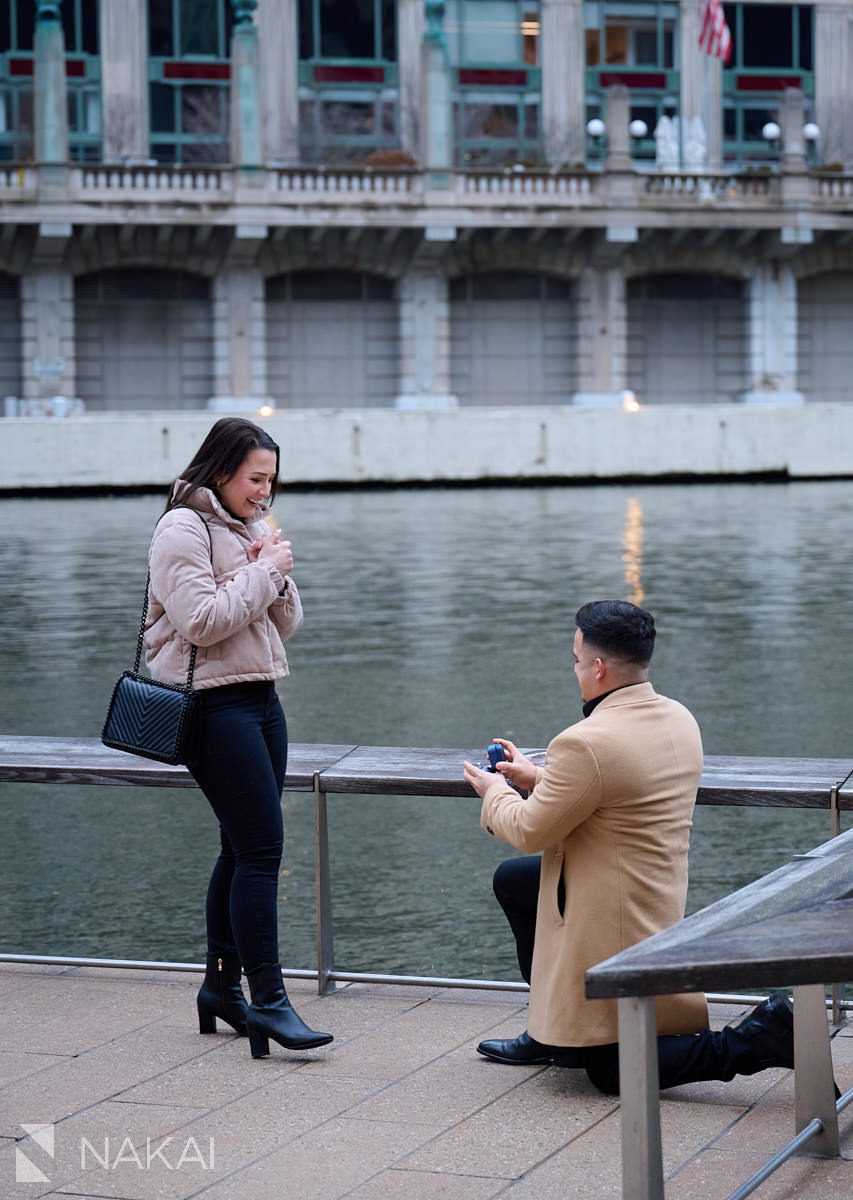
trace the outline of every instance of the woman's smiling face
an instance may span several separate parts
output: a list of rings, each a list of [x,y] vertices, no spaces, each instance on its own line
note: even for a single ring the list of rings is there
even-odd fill
[[[226,509],[233,515],[243,520],[249,520],[254,516],[257,505],[266,502],[271,494],[272,483],[276,475],[276,454],[270,450],[257,448],[249,452],[235,473],[227,480],[218,485],[219,496]]]

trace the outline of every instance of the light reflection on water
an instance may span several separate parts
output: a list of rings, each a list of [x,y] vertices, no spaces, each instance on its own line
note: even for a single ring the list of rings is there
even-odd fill
[[[282,494],[274,510],[295,548],[307,626],[289,646],[293,675],[281,688],[293,741],[483,747],[494,734],[537,746],[581,715],[569,658],[573,612],[585,600],[606,595],[632,598],[654,611],[660,633],[652,677],[658,690],[684,701],[699,718],[707,753],[853,758],[848,686],[853,625],[853,567],[847,550],[853,483],[441,490]],[[0,849],[0,902],[4,916],[4,950],[195,960],[202,955],[201,904],[217,838],[204,800],[193,791],[4,785],[0,794],[7,834]],[[145,574],[144,555],[162,497],[0,501],[6,535],[0,550],[0,658],[3,686],[0,728],[5,732],[97,736],[114,678],[132,659]],[[332,796],[330,804],[337,960],[342,969],[516,977],[514,957],[489,887],[492,868],[509,851],[481,833],[476,800]],[[827,815],[705,808],[696,811],[689,906],[698,908],[828,836]],[[282,953],[290,966],[313,966],[313,818],[310,796],[289,793],[284,799],[287,839],[281,903]]]

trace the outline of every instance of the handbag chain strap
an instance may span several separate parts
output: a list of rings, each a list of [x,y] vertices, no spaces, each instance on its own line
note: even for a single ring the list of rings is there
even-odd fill
[[[133,672],[138,676],[143,652],[145,627],[148,610],[150,582],[150,569],[147,578],[136,650]],[[190,660],[185,690],[191,691],[197,652],[196,644],[191,644]],[[212,549],[212,538],[208,522],[199,514],[207,532],[210,543],[211,559],[211,565],[213,560]],[[174,507],[191,507],[187,505],[177,505]]]

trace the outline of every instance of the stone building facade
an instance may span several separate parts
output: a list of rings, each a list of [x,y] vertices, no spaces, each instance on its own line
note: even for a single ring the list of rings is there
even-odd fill
[[[853,2],[726,4],[735,50],[728,66],[698,49],[699,0],[356,0],[350,5],[294,0],[12,0],[0,14],[0,381],[8,415],[48,408],[56,396],[78,399],[89,413],[153,411],[579,405],[753,403],[794,404],[853,400]]]

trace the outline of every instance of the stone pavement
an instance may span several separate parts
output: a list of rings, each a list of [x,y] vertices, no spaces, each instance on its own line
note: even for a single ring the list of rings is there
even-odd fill
[[[525,1006],[518,994],[406,987],[349,985],[322,999],[308,982],[288,983],[288,989],[308,1023],[336,1034],[331,1046],[298,1055],[273,1046],[270,1059],[252,1061],[246,1040],[227,1034],[200,1036],[195,1021],[196,976],[176,973],[0,965],[0,1200],[50,1195],[148,1200],[203,1196],[215,1200],[470,1200],[597,1200],[621,1195],[619,1103],[594,1091],[582,1071],[513,1067],[489,1063],[474,1052],[482,1037],[513,1036],[525,1026]],[[667,1200],[722,1200],[793,1134],[793,1075],[776,1069],[726,1084],[695,1084],[664,1095],[662,1117]],[[755,1193],[762,1200],[848,1200],[853,1193],[853,1165],[848,1161],[798,1157],[788,1162]],[[853,1086],[853,1026],[844,1026],[832,1041],[837,1078],[843,1091]],[[844,1155],[853,1158],[853,1104],[840,1116]],[[717,1008],[713,1017],[721,1025],[744,1010]],[[24,1135],[23,1124],[49,1126],[35,1140]]]

